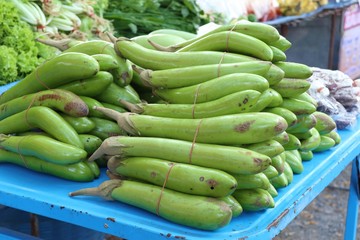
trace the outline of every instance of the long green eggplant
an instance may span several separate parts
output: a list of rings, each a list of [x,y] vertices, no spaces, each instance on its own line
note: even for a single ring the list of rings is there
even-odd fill
[[[51,89],[40,91],[35,93],[22,96],[11,100],[7,102],[0,105],[0,120],[19,112],[23,111],[30,107],[35,106],[45,106],[62,112],[68,115],[75,117],[80,117],[87,116],[89,109],[85,102],[81,99],[75,94],[69,91],[60,89]]]
[[[198,143],[194,143],[187,141],[164,138],[142,137],[118,136],[106,138],[99,148],[89,157],[88,161],[93,161],[107,155],[116,155],[123,158],[132,157],[146,157],[163,159],[181,163],[186,163],[221,170],[232,173],[239,174],[253,174],[261,172],[270,165],[270,157],[245,148],[211,144]]]
[[[100,186],[93,188],[82,189],[69,193],[70,196],[87,195],[102,196],[109,200],[116,200],[120,202],[132,205],[153,213],[172,222],[204,230],[215,230],[225,226],[229,223],[232,217],[232,211],[226,203],[216,198],[186,194],[175,191],[150,184],[126,180],[118,180],[114,179],[103,182]]]
[[[47,133],[56,139],[62,142],[70,144],[80,148],[84,147],[80,140],[78,135],[72,126],[68,123],[56,112],[48,107],[36,106],[23,111],[6,118],[0,121],[0,133],[7,134],[11,134],[25,132],[35,128],[39,128]]]
[[[204,143],[225,144],[231,145],[242,144],[249,144],[268,140],[287,129],[287,124],[284,118],[274,114],[261,112],[255,113],[243,113],[209,118],[199,119],[177,119],[161,117],[156,117],[131,113],[119,113],[111,109],[96,107],[96,109],[117,121],[119,125],[123,130],[132,135],[170,138]]]
[[[132,157],[124,159],[120,159],[115,156],[108,160],[107,167],[111,173],[130,178],[147,182],[170,189],[180,192],[196,195],[214,197],[224,197],[232,194],[237,187],[237,180],[231,175],[223,171],[184,163],[177,163],[170,161],[160,159],[143,157]]]
[[[243,73],[233,73],[209,80],[205,82],[185,87],[174,88],[170,89],[166,88],[158,88],[153,90],[154,94],[158,96],[166,101],[170,103],[174,103],[189,104],[206,102],[217,99],[236,92],[246,90],[253,90],[261,92],[269,88],[269,84],[267,80],[263,77],[259,75],[255,74]],[[221,92],[219,88],[219,87],[221,86]]]
[[[121,101],[125,107],[131,111],[131,112],[146,115],[156,116],[160,117],[197,119],[204,118],[228,115],[233,114],[244,113],[249,112],[252,106],[256,103],[262,93],[254,90],[245,90],[243,91],[236,92],[212,101],[202,103],[192,104],[147,104],[149,103],[132,104],[125,101]]]
[[[17,153],[7,151],[3,149],[0,149],[0,163],[6,163],[15,164],[33,171],[39,172],[65,179],[72,181],[83,182],[88,182],[93,180],[94,176],[92,172],[88,166],[84,162],[80,162],[72,164],[64,165],[57,164],[45,161],[35,157],[29,156],[23,156]]]
[[[6,91],[0,95],[0,105],[10,100],[29,94],[48,89],[55,88],[61,85],[77,80],[88,78],[96,75],[99,70],[99,63],[92,57],[82,53],[64,53],[54,57],[50,60],[46,61],[23,79]]]
[[[42,135],[37,135],[17,136],[0,134],[0,148],[16,153],[23,156],[31,156],[56,164],[62,165],[78,163],[79,162],[86,159],[87,155],[86,151],[82,149],[69,144],[58,141],[50,137]]]

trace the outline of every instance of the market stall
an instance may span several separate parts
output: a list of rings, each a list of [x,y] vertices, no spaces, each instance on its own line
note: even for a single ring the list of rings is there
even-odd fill
[[[168,238],[173,239],[256,239],[263,238],[269,239],[275,236],[289,224],[328,184],[332,182],[348,164],[354,161],[353,167],[357,166],[357,159],[360,147],[360,129],[358,123],[353,129],[340,131],[343,142],[332,150],[318,154],[310,162],[304,162],[304,173],[294,176],[294,182],[287,187],[279,191],[279,195],[275,198],[276,204],[275,208],[255,213],[245,213],[239,218],[234,219],[227,227],[211,232],[198,230],[171,223],[145,211],[130,206],[92,197],[80,197],[72,198],[68,196],[69,192],[85,187],[94,187],[107,178],[103,173],[100,178],[90,183],[76,183],[64,180],[55,179],[44,175],[31,173],[25,169],[10,165],[3,165],[0,170],[0,194],[1,204],[31,212],[117,236],[128,239],[139,239],[143,238],[160,239]],[[351,236],[356,230],[355,209],[350,206],[357,205],[358,198],[352,197],[349,201],[349,220],[346,228],[347,236]],[[355,193],[356,177],[352,178],[352,192]],[[44,182],[49,183],[44,186]]]
[[[23,25],[29,36],[37,36],[36,43],[28,42],[36,54],[30,57],[35,63],[25,72],[19,72],[23,49],[18,49],[9,39],[14,36],[7,26],[3,32],[6,37],[2,47],[11,61],[0,66],[0,158],[0,207],[11,208],[31,213],[33,235],[38,236],[37,215],[87,230],[97,239],[105,234],[126,239],[260,239],[270,239],[277,235],[351,163],[353,167],[345,237],[355,239],[358,207],[358,166],[360,126],[357,120],[360,109],[360,82],[339,71],[316,68],[288,58],[287,54],[294,44],[276,26],[295,21],[292,17],[279,18],[272,24],[242,20],[216,26],[209,24],[198,34],[187,29],[154,28],[135,36],[143,21],[126,26],[132,30],[128,37],[113,35],[111,24],[103,16],[124,22],[122,11],[131,11],[151,17],[157,7],[165,7],[160,3],[147,5],[146,10],[137,6],[122,6],[120,12],[114,8],[105,13],[103,5],[94,6],[65,3],[57,5],[38,4],[13,0],[8,6],[20,9],[20,13],[9,11],[10,21],[21,23],[25,19],[32,27],[33,34]],[[184,6],[177,4],[165,5],[170,11],[181,12],[181,18],[192,17],[200,21],[200,11],[193,2]],[[25,238],[9,227],[0,227],[0,238]],[[296,19],[306,18],[335,7],[329,3]],[[85,29],[80,27],[84,19],[102,23]],[[42,22],[31,21],[35,11]],[[41,49],[45,50],[47,57],[37,55]],[[7,58],[2,56],[0,63],[6,63]],[[342,8],[348,5],[335,5]],[[190,23],[188,27],[197,28]]]

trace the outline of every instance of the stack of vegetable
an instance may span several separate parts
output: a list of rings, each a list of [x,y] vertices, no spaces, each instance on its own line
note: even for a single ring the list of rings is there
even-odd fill
[[[285,52],[291,45],[275,28],[264,24],[241,21],[234,25],[221,27],[200,37],[184,40],[184,32],[176,32],[155,39],[153,33],[147,36],[149,44],[138,38],[132,40],[125,38],[114,39],[115,49],[119,56],[133,63],[134,73],[133,82],[140,95],[152,94],[151,103],[131,103],[125,100],[119,101],[131,112],[121,113],[108,108],[96,107],[98,111],[117,121],[120,127],[131,136],[108,137],[89,159],[89,162],[104,156],[108,156],[108,173],[112,180],[106,181],[97,188],[80,190],[69,194],[73,196],[82,194],[101,195],[145,209],[171,221],[200,229],[213,230],[228,224],[231,218],[239,216],[242,211],[258,211],[274,207],[278,188],[283,188],[292,182],[293,174],[300,174],[303,170],[302,160],[312,160],[313,152],[325,151],[340,142],[339,136],[335,131],[335,122],[325,114],[316,111],[316,103],[306,92],[310,86],[306,79],[312,75],[311,69],[305,65],[293,62],[287,62]],[[170,40],[179,42],[169,45]]]
[[[1,161],[14,163],[33,170],[43,172],[74,181],[90,181],[99,176],[100,172],[97,164],[86,161],[88,155],[97,149],[105,138],[115,135],[120,135],[124,133],[115,122],[109,119],[104,115],[93,111],[93,105],[110,107],[122,112],[120,103],[116,107],[119,98],[135,103],[141,102],[138,95],[128,84],[132,76],[132,70],[128,62],[117,56],[112,43],[101,40],[82,42],[72,40],[74,45],[41,65],[11,88],[0,96],[0,133],[3,134],[0,139],[1,153]]]
[[[294,174],[300,174],[303,169],[302,160],[311,160],[313,152],[324,151],[339,143],[339,136],[335,131],[335,122],[325,114],[316,111],[316,103],[306,92],[310,86],[306,79],[313,73],[306,65],[286,61],[285,51],[292,45],[274,28],[266,24],[241,21],[234,25],[223,26],[199,37],[179,30],[154,32],[146,36],[131,39],[110,37],[114,43],[98,40],[82,42],[71,40],[48,43],[58,47],[62,53],[43,64],[16,85],[0,96],[0,108],[3,118],[0,123],[1,143],[0,160],[17,164],[35,170],[78,181],[90,181],[100,174],[94,160],[105,159],[110,179],[97,188],[76,191],[69,195],[89,194],[101,195],[145,209],[173,222],[205,230],[214,230],[226,225],[244,211],[258,211],[274,207],[278,188],[282,188],[291,183]],[[45,136],[34,133],[34,129],[40,129]],[[63,167],[66,173],[59,173],[59,166]],[[74,166],[78,167],[79,172],[70,169]],[[140,102],[146,97],[152,101]],[[61,144],[61,151],[69,156],[58,153]],[[20,105],[21,98],[27,101]],[[91,155],[86,162],[86,155]],[[49,154],[48,149],[55,150]]]

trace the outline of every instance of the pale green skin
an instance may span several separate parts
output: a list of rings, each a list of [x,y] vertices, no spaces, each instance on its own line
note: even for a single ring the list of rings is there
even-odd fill
[[[56,88],[61,85],[74,81],[91,77],[95,75],[99,70],[99,63],[92,57],[82,53],[63,53],[47,61],[46,61],[18,83],[0,95],[0,105],[8,101],[22,96],[51,88]]]
[[[78,134],[88,133],[89,132],[95,128],[95,123],[92,121],[87,117],[72,117],[64,114],[60,114],[63,118],[66,121],[73,127]]]
[[[283,98],[280,93],[275,90],[271,87],[267,90],[271,91],[272,97],[272,101],[266,106],[269,107],[279,107],[283,102]]]
[[[199,103],[206,102],[217,99],[236,92],[246,90],[253,90],[261,92],[269,88],[269,84],[265,78],[261,76],[256,74],[242,73],[232,73],[234,74],[229,74],[216,78],[207,81],[202,83],[190,86],[171,89],[160,88],[154,90],[154,93],[166,101],[170,103],[193,104],[194,102]],[[221,91],[219,91],[219,86],[221,86]]]
[[[318,106],[317,102],[311,95],[306,92],[304,93],[303,93],[297,96],[293,97],[293,98],[307,102],[311,103],[312,104],[316,107]]]
[[[67,122],[56,112],[48,107],[36,106],[23,111],[8,117],[0,121],[0,132],[4,134],[9,134],[25,132],[31,130],[35,128],[39,128],[47,133],[56,139],[62,142],[70,144],[83,149],[83,145],[79,138],[78,134],[71,125]]]
[[[283,51],[284,52],[289,49],[292,45],[292,43],[286,39],[286,38],[281,35],[280,35],[278,40],[270,42],[269,45],[272,46],[273,46]]]
[[[246,148],[265,155],[270,157],[274,157],[280,154],[285,151],[282,145],[278,142],[272,139],[271,140],[267,140],[262,142],[244,146]]]
[[[289,141],[289,142],[283,145],[284,149],[287,150],[295,150],[300,148],[301,146],[301,141],[294,135],[287,132],[288,133]]]
[[[268,189],[270,183],[268,178],[267,177],[264,173],[260,172],[261,173],[253,174],[246,174],[248,175],[240,174],[232,174],[233,176],[236,180],[238,182],[237,189],[255,189],[257,188],[266,189],[264,190]]]
[[[86,151],[88,155],[93,153],[101,146],[102,142],[102,140],[98,137],[93,135],[87,134],[79,134],[79,137],[82,142],[84,146],[84,150]]]
[[[292,126],[296,123],[297,119],[297,117],[294,113],[289,110],[285,108],[279,107],[268,107],[270,108],[266,108],[262,111],[269,112],[270,112],[278,115],[284,118],[288,124],[288,128]]]
[[[190,118],[198,119],[211,117],[222,116],[232,114],[244,113],[249,112],[249,110],[257,101],[261,93],[257,91],[253,90],[245,90],[230,94],[221,98],[211,101],[202,103],[184,104],[147,104],[145,103],[136,105],[142,109],[139,112],[135,111],[135,112],[147,115],[163,117],[176,118],[185,118],[192,119]]]
[[[103,140],[104,140],[109,137],[114,136],[124,135],[124,131],[113,121],[112,120],[94,117],[90,117],[90,120],[95,123],[95,128],[91,130],[88,134],[97,136],[98,137]]]
[[[79,162],[86,159],[87,155],[86,151],[82,149],[66,143],[61,142],[50,137],[41,135],[14,136],[10,135],[6,135],[0,134],[0,147],[12,152],[20,154],[24,156],[32,156],[41,159],[45,161],[50,162],[61,165],[72,164]]]
[[[313,150],[319,146],[321,142],[321,137],[319,133],[315,128],[312,128],[308,131],[310,132],[312,136],[309,138],[301,141],[301,145],[299,149],[303,151],[306,151]]]
[[[301,100],[293,98],[283,98],[283,103],[279,106],[285,108],[291,111],[295,114],[297,115],[310,114],[314,113],[316,111],[316,107],[311,103]]]
[[[290,152],[289,151],[285,151],[286,157],[286,161],[290,166],[294,174],[300,174],[304,169],[301,158],[299,158]]]
[[[96,117],[105,118],[105,116],[101,113],[95,110],[94,109],[95,105],[96,106],[104,107],[103,106],[99,101],[94,98],[89,97],[85,96],[79,96],[82,101],[88,106],[89,111],[87,115],[87,117]]]
[[[115,49],[119,55],[123,58],[127,59],[136,65],[143,68],[148,69],[155,70],[176,68],[185,67],[195,66],[200,65],[217,64],[236,63],[249,61],[249,57],[240,55],[241,54],[226,53],[214,51],[181,52],[164,52],[145,48],[138,44],[126,38],[118,38],[115,44]]]
[[[129,129],[126,124],[130,123],[133,128],[129,134],[151,137],[158,137],[171,138],[190,141],[194,140],[195,133],[198,131],[196,138],[196,142],[230,145],[255,143],[271,139],[271,138],[284,131],[287,127],[286,121],[281,117],[270,113],[259,112],[255,113],[244,113],[222,116],[200,119],[177,119],[161,117],[156,117],[144,115],[129,115],[129,122],[122,126],[123,130]]]
[[[156,35],[170,35],[176,38],[182,39],[189,40],[196,37],[196,34],[184,31],[172,29],[158,29],[149,33],[149,36]]]
[[[308,132],[311,128],[315,127],[317,123],[317,119],[314,114],[313,112],[312,114],[308,114],[298,115],[297,117],[297,121],[293,126],[289,127],[288,126],[287,132],[290,133],[304,133]]]
[[[285,131],[272,138],[274,140],[278,142],[282,145],[287,144],[289,141],[289,137],[287,132]]]
[[[103,54],[107,54],[113,57],[117,62],[119,66],[111,71],[111,72],[114,77],[114,81],[121,86],[127,86],[131,81],[133,73],[132,68],[130,62],[118,56],[114,48],[114,44],[103,40],[92,40],[77,44],[71,47],[63,52],[77,52],[86,54],[91,55]]]
[[[100,71],[107,71],[115,69],[120,67],[119,63],[118,62],[115,57],[108,54],[96,54],[91,56],[96,59],[98,61],[100,69]]]
[[[302,161],[308,161],[312,159],[313,157],[313,152],[311,150],[307,151],[303,151],[299,150],[299,152],[301,156]]]
[[[256,104],[254,104],[252,108],[251,107],[250,112],[260,112],[262,111],[270,105],[274,98],[273,92],[274,92],[273,90],[269,88],[262,92]]]
[[[19,112],[23,111],[30,107],[35,106],[45,106],[65,113],[71,116],[78,117],[82,117],[88,115],[89,109],[85,103],[76,95],[69,91],[58,89],[51,89],[47,90],[40,91],[36,93],[25,95],[11,100],[5,103],[0,105],[0,120]]]
[[[285,74],[284,78],[308,79],[307,78],[311,77],[313,73],[311,69],[311,68],[304,64],[293,62],[280,62],[282,61],[274,63],[274,64],[283,70]]]
[[[271,196],[267,190],[261,189],[237,189],[233,194],[234,198],[238,201],[245,211],[260,211],[268,208],[272,208],[276,205],[275,204],[273,197]]]
[[[245,34],[240,33],[233,31],[224,31],[220,32],[217,32],[201,38],[188,45],[177,50],[177,52],[203,51],[217,51],[234,53],[247,55],[266,61],[272,61],[273,57],[273,52],[271,48],[265,43],[258,39]]]
[[[256,22],[251,22],[246,20],[242,20],[235,24],[227,25],[223,25],[203,35],[189,40],[179,44],[175,47],[183,47],[192,43],[200,39],[216,33],[227,31],[232,31],[248,35],[258,39],[266,43],[270,43],[275,42],[279,40],[281,36],[276,28],[270,25],[262,23]]]
[[[266,176],[269,180],[270,179],[279,175],[279,174],[275,167],[271,165],[262,172],[266,175]]]
[[[296,79],[284,78],[278,83],[271,86],[274,90],[275,90],[283,97],[295,97],[304,93],[310,88],[311,85],[312,84],[304,79]]]
[[[326,136],[320,135],[321,139],[320,143],[318,147],[312,150],[314,152],[322,152],[328,150],[333,147],[335,146],[335,141],[331,138]]]
[[[108,169],[114,174],[115,174],[133,179],[137,179],[154,184],[158,186],[162,186],[165,184],[166,188],[189,194],[213,197],[224,197],[233,193],[237,186],[237,182],[235,178],[229,174],[223,171],[184,163],[176,163],[161,159],[141,157],[131,157],[123,160],[112,158],[108,161]]]
[[[341,142],[341,138],[340,135],[335,131],[337,130],[334,130],[329,133],[323,135],[330,137],[335,141],[335,145],[339,144]]]
[[[270,184],[269,188],[267,190],[269,193],[273,198],[279,195],[278,194],[278,193],[274,186],[271,184]]]
[[[183,42],[185,41],[185,39],[179,36],[163,33],[156,33],[158,34],[140,35],[130,39],[132,40],[144,47],[150,49],[156,49],[149,43],[149,39],[150,41],[165,47]]]
[[[293,180],[293,177],[295,172],[293,172],[293,170],[291,166],[288,162],[285,161],[284,166],[284,172],[283,172],[287,179],[289,185]]]
[[[322,112],[319,112],[317,111],[313,113],[313,115],[316,119],[316,123],[315,127],[321,135],[323,135],[329,133],[335,129],[336,128],[336,124],[334,120],[328,115]]]
[[[278,172],[279,174],[283,173],[284,169],[284,165],[285,159],[281,157],[280,153],[279,155],[276,156],[271,158],[272,161],[271,164]]]
[[[148,72],[144,72],[140,73],[140,77],[146,82],[150,85],[154,87],[173,88],[185,87],[207,82],[207,81],[223,76],[230,74],[237,73],[245,73],[256,74],[264,77],[270,68],[271,64],[272,63],[260,61],[246,61],[248,62],[226,63],[222,63],[220,66],[219,63],[214,64],[202,65],[178,68],[152,71]],[[149,74],[148,76],[144,74]]]
[[[279,49],[273,46],[270,46],[271,51],[272,49],[273,55],[272,62],[285,61],[287,58],[285,53]]]
[[[80,96],[94,97],[98,95],[100,93],[106,90],[113,82],[113,76],[109,73],[104,71],[100,71],[94,76],[89,78],[71,82],[70,83],[59,86],[58,88],[67,90],[76,94]]]
[[[228,196],[220,198],[218,198],[222,201],[223,201],[231,208],[232,212],[232,218],[236,218],[236,217],[240,216],[243,211],[242,207],[241,206],[237,200],[231,195],[228,195]]]
[[[129,85],[124,87],[121,87],[114,83],[111,83],[109,87],[107,88],[102,92],[95,97],[98,101],[107,103],[115,105],[120,107],[124,107],[124,106],[120,101],[121,99],[131,103],[140,103],[141,101],[138,94],[134,92],[132,88]]]
[[[204,230],[215,230],[227,225],[230,221],[232,217],[232,211],[226,203],[218,199],[209,197],[193,195],[177,192],[172,190],[149,184],[125,180],[120,183],[122,184],[111,191],[111,198],[115,200],[135,206],[155,214],[158,214],[159,216],[172,222]],[[161,199],[159,204],[159,197],[161,194]]]
[[[55,176],[60,178],[65,179],[72,181],[83,182],[89,182],[93,180],[94,176],[92,172],[88,166],[84,162],[80,162],[72,164],[61,165],[45,161],[35,157],[29,156],[21,156],[20,154],[11,152],[1,149],[0,150],[0,163],[8,163],[15,164],[33,171],[39,172]]]
[[[285,174],[286,173],[281,173],[280,175],[271,179],[270,178],[270,182],[276,189],[280,188],[283,188],[289,185],[288,179],[287,178]]]
[[[99,158],[105,155],[119,155],[124,158],[131,157],[147,157],[163,159],[181,163],[187,163],[210,168],[217,169],[232,173],[243,174],[253,174],[261,172],[270,165],[270,158],[264,155],[245,148],[211,144],[197,143],[192,144],[192,142],[172,139],[145,137],[138,137],[120,136],[107,138],[93,155],[88,159],[91,161]]]

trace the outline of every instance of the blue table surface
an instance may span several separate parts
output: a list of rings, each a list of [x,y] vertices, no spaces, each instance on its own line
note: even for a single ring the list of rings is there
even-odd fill
[[[155,215],[134,207],[114,201],[108,201],[97,197],[81,196],[70,198],[67,193],[83,188],[98,186],[102,181],[107,180],[104,168],[99,179],[88,183],[77,183],[38,173],[9,164],[0,164],[0,204],[82,226],[128,239],[218,239],[270,239],[274,237],[292,221],[332,180],[338,176],[341,172],[360,152],[360,123],[350,129],[338,131],[342,138],[341,144],[323,153],[317,153],[311,161],[304,162],[304,172],[294,176],[294,180],[288,187],[278,190],[279,195],[275,199],[275,208],[253,213],[244,213],[231,221],[229,225],[215,231],[204,231],[191,228],[169,222]],[[4,90],[8,87],[0,87],[0,93]]]

